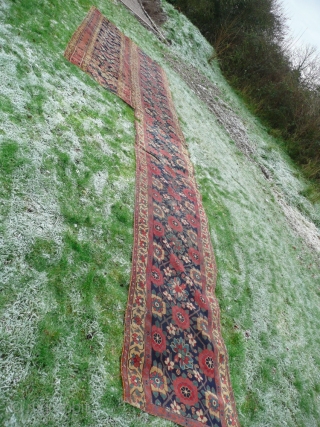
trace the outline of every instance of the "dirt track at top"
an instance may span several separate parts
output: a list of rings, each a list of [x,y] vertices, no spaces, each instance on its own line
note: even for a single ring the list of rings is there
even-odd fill
[[[141,5],[138,0],[121,0],[123,4],[124,4],[141,20],[145,22],[148,26],[152,26],[152,24],[149,17],[144,11],[141,6]]]
[[[161,9],[160,2],[156,0],[121,0],[122,3],[139,19],[142,24],[146,26],[158,36],[163,37],[158,27],[166,21],[166,16]]]

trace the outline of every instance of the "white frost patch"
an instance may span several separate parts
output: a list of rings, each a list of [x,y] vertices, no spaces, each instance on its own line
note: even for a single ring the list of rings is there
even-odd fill
[[[83,127],[85,131],[90,131],[96,127],[98,128],[102,128],[104,125],[103,121],[100,119],[93,118],[87,117],[89,118],[85,118],[82,122]]]
[[[1,4],[0,13],[0,17],[6,17],[9,12],[11,5],[7,2],[4,0],[2,0]]]
[[[129,166],[130,165],[132,161],[126,154],[128,151],[132,151],[130,149],[130,147],[121,147],[121,152],[120,149],[117,153],[118,156],[121,163],[127,166]]]
[[[38,322],[42,315],[56,306],[46,290],[46,275],[43,273],[39,273],[36,278],[31,278],[28,287],[19,293],[13,303],[8,305],[3,312],[0,321],[0,334],[2,342],[2,356],[0,359],[0,394],[6,394],[11,392],[14,387],[28,375],[29,367],[28,359],[31,359],[32,350],[36,342],[37,336],[37,328]]]
[[[93,182],[94,188],[98,196],[101,196],[106,185],[107,185],[108,181],[108,172],[106,171],[99,171],[93,175]]]
[[[176,20],[168,19],[164,24],[162,28],[166,35],[172,42],[170,50],[191,64],[195,64],[206,74],[208,74],[208,59],[213,52],[213,48],[203,37],[198,29],[192,25],[190,21],[182,14],[178,14]],[[163,1],[162,6],[165,12],[169,13],[174,10],[172,5]]]
[[[86,308],[83,304],[83,299],[80,292],[78,290],[74,289],[72,290],[71,290],[68,296],[70,300],[71,308],[72,306],[72,311],[75,315],[80,317],[86,314]],[[83,272],[85,275],[85,270]]]
[[[130,135],[132,135],[134,131],[134,126],[132,122],[124,119],[125,118],[121,118],[118,122],[118,128],[121,129],[122,133],[123,131],[126,133]]]
[[[23,169],[17,173],[16,177],[17,187],[19,182],[23,182],[24,198],[13,193],[10,204],[10,208],[7,217],[3,223],[5,227],[4,240],[0,240],[0,246],[4,252],[10,248],[10,252],[14,249],[16,256],[24,256],[27,252],[35,239],[36,237],[53,241],[60,247],[62,243],[61,238],[61,234],[63,227],[63,222],[58,205],[51,192],[48,193],[41,183],[41,175],[39,171],[35,171],[32,179],[24,179]]]
[[[121,270],[126,274],[129,275],[131,271],[131,263],[128,259],[124,258],[123,259],[122,253],[113,251],[111,250],[113,257],[113,262],[116,266],[117,265],[121,266]],[[118,306],[120,310],[122,308],[119,302]]]
[[[121,200],[121,199],[124,195],[128,195],[132,196],[132,190],[134,181],[134,177],[128,178],[122,177],[124,176],[119,176],[118,180],[117,181],[113,183],[113,188],[115,191],[114,200]],[[131,206],[131,211],[133,211],[133,206]]]
[[[279,204],[282,208],[289,223],[296,233],[312,248],[318,252],[320,252],[320,233],[318,229],[315,224],[302,215],[300,211],[296,208],[287,204],[286,202],[280,194],[277,194],[277,200]]]
[[[93,137],[88,137],[87,140],[88,142],[92,141],[94,144],[95,142],[99,143],[101,151],[105,154],[109,156],[112,156],[114,153],[113,149],[109,146],[106,140],[107,138],[104,136],[103,138],[100,133],[97,133],[92,136]]]
[[[25,110],[25,106],[30,100],[30,95],[25,92],[23,85],[18,85],[16,76],[17,72],[16,66],[17,64],[17,57],[11,53],[7,53],[3,50],[0,50],[0,71],[1,75],[0,84],[0,91],[1,95],[7,97],[10,102],[13,106],[16,112],[23,113]],[[5,43],[5,39],[1,39],[1,32],[0,34],[0,45]]]
[[[95,365],[90,369],[92,369],[90,381],[91,399],[92,410],[93,409],[92,413],[94,421],[94,425],[97,427],[103,427],[107,425],[110,421],[110,417],[101,404],[101,400],[106,392],[107,382],[107,377],[106,373],[108,364],[104,357],[99,359],[95,361]]]

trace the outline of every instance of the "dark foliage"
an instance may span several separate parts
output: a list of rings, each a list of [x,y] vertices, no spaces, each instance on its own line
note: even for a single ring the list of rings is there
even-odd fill
[[[320,182],[320,88],[305,74],[311,66],[314,79],[316,65],[307,54],[295,65],[284,44],[286,32],[285,18],[276,0],[170,0],[176,7],[187,15],[214,47],[224,73],[232,85],[240,91],[253,108],[255,113],[267,124],[272,134],[285,140],[289,153],[302,167],[308,177]]]

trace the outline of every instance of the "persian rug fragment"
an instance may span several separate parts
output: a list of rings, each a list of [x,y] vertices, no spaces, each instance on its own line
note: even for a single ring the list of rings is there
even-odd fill
[[[121,365],[125,401],[147,412],[189,427],[210,426],[239,426],[227,365],[227,355],[220,331],[219,308],[214,292],[217,272],[206,217],[195,181],[193,169],[175,111],[165,73],[162,68],[93,7],[71,39],[65,52],[65,57],[90,75],[100,84],[117,95],[134,108],[136,120],[136,181],[133,262],[125,324],[125,335]]]

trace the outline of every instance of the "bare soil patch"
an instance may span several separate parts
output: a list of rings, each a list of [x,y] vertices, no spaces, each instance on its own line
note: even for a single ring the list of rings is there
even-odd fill
[[[141,0],[142,5],[145,10],[150,17],[156,25],[160,26],[164,24],[166,22],[167,18],[166,14],[164,12],[161,7],[160,0]]]

